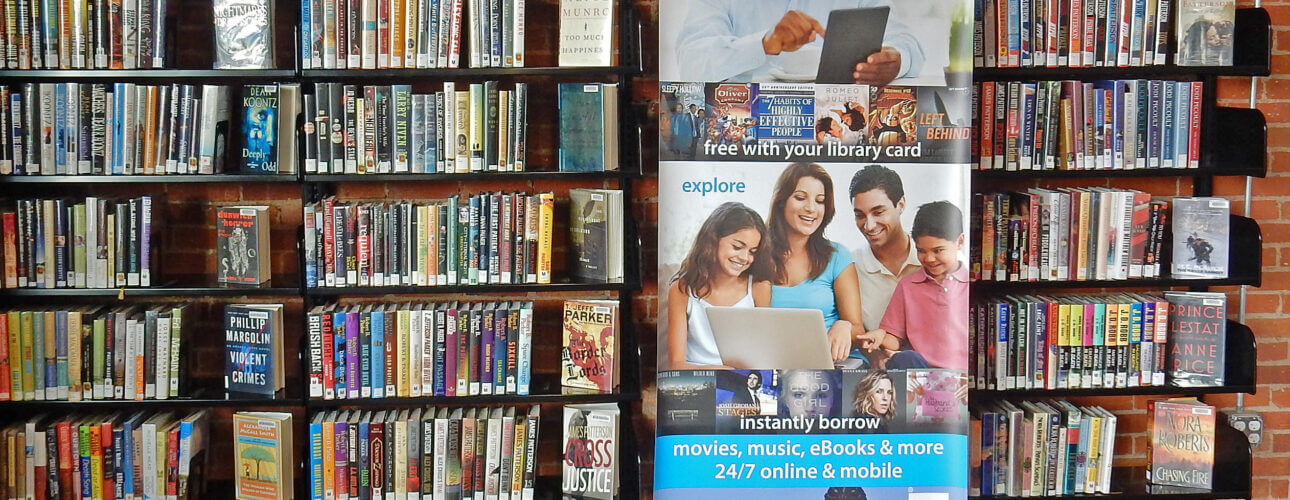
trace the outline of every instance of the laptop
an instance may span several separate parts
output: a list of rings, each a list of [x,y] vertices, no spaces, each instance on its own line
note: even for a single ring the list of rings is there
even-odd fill
[[[760,369],[834,369],[822,313],[819,309],[721,307],[706,308],[713,333],[723,364],[737,368]]]
[[[881,49],[890,10],[889,6],[869,8],[841,9],[831,11],[828,18],[822,51],[815,82],[822,84],[853,84],[856,64],[863,61]]]

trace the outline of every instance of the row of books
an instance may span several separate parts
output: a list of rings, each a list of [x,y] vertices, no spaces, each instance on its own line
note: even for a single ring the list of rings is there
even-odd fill
[[[117,202],[88,196],[82,203],[61,199],[19,199],[14,201],[14,209],[0,211],[3,230],[4,288],[112,288],[149,286],[153,284],[152,274],[156,268],[154,245],[154,231],[157,221],[152,196],[143,196]]]
[[[180,396],[184,347],[183,332],[190,328],[185,325],[187,304],[110,308],[86,306],[9,310],[0,321],[0,401],[61,400],[73,401],[114,399],[123,400],[166,399]]]
[[[0,453],[0,469],[9,498],[187,498],[191,492],[202,491],[192,474],[202,471],[200,463],[209,443],[209,414],[205,409],[187,415],[162,412],[113,413],[92,415],[34,416],[24,422],[5,427],[0,436],[8,445]]]
[[[483,83],[463,84],[444,82],[442,91],[431,94],[412,93],[410,85],[363,86],[318,82],[313,94],[304,96],[306,126],[304,136],[304,172],[321,174],[456,173],[491,171],[523,171],[525,167],[528,95],[528,84],[517,82],[512,90],[501,90],[496,80]]]
[[[464,408],[437,407],[375,411],[332,411],[315,414],[309,422],[309,499],[342,498],[416,497],[425,498],[533,498],[536,472],[540,407],[533,406],[526,410],[514,407]]]
[[[1176,3],[1172,0],[1114,0],[1106,2],[1087,0],[985,0],[977,3],[975,31],[978,41],[974,61],[977,67],[1080,67],[1099,66],[1118,67],[1174,64],[1181,66],[1209,66],[1232,65],[1235,0],[1205,1],[1185,0]],[[1170,62],[1171,47],[1176,47],[1176,53]],[[1170,34],[1174,35],[1174,45],[1170,44]]]
[[[228,87],[212,85],[164,85],[77,83],[28,83],[19,88],[0,87],[0,126],[4,139],[0,141],[0,175],[67,175],[88,174],[103,175],[213,173],[222,169],[223,151],[228,129]]]
[[[463,44],[467,50],[466,61],[470,67],[524,67],[525,0],[310,0],[301,3],[301,60],[303,69],[388,69],[459,68]]]
[[[1147,80],[1114,80],[1087,82],[1066,80],[1030,82],[981,82],[977,91],[979,96],[976,133],[979,143],[977,168],[984,170],[1084,170],[1170,168],[1198,168],[1200,159],[1200,134],[1203,82]]]
[[[554,200],[553,193],[483,193],[470,196],[420,202],[370,203],[344,203],[332,197],[304,206],[306,287],[396,286],[429,286],[551,282],[551,254]]]
[[[309,342],[309,397],[322,399],[388,398],[506,394],[528,395],[530,390],[533,323],[533,303],[511,302],[453,303],[347,306],[318,306],[307,314],[307,331]]]
[[[1098,406],[1077,406],[1067,401],[1053,401],[993,402],[973,409],[969,437],[972,442],[969,451],[969,495],[988,496],[1037,497],[1063,495],[1109,493],[1118,416]]]
[[[166,67],[167,2],[150,0],[57,2],[44,0],[18,0],[5,5],[0,21],[0,54],[4,54],[5,67],[12,69],[144,69]]]
[[[971,308],[971,349],[975,351],[974,387],[986,390],[1123,388],[1145,386],[1223,386],[1226,345],[1226,300],[1223,294],[1203,292],[1167,292],[1162,295],[1128,293],[1059,295],[1010,295],[978,301]]]

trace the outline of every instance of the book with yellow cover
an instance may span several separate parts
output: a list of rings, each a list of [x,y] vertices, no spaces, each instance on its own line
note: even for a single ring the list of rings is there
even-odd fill
[[[266,412],[236,412],[233,417],[235,444],[234,452],[235,468],[235,494],[237,499],[258,500],[281,500],[294,498],[293,483],[292,415],[288,413]]]

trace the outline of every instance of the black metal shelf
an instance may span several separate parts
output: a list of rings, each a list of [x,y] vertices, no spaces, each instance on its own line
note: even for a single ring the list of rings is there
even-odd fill
[[[1270,52],[1271,24],[1269,13],[1264,8],[1243,8],[1236,10],[1232,66],[1177,66],[1173,65],[1126,67],[1079,67],[975,68],[973,74],[975,81],[1026,80],[1061,80],[1074,79],[1083,81],[1105,79],[1174,79],[1191,80],[1216,76],[1268,76],[1271,72]]]
[[[525,404],[545,404],[549,403],[570,404],[605,403],[617,403],[637,400],[640,396],[634,393],[612,393],[608,394],[543,394],[517,395],[513,394],[464,396],[438,396],[407,398],[383,398],[337,399],[332,400],[310,399],[305,402],[306,406],[313,409],[347,407],[405,407],[437,405]]]
[[[1087,179],[1120,178],[1175,177],[1242,176],[1264,177],[1267,169],[1216,168],[1185,169],[1171,168],[1167,169],[1082,170],[1023,170],[1016,171],[996,170],[972,170],[972,177],[980,179],[1040,179],[1073,178]]]
[[[7,81],[147,81],[155,80],[215,82],[268,82],[285,79],[293,79],[297,77],[295,70],[224,70],[202,69],[136,69],[134,70],[8,70],[0,71],[0,80]]]
[[[300,292],[298,287],[231,288],[215,287],[191,287],[179,285],[179,286],[109,288],[100,289],[78,288],[22,288],[0,289],[0,297],[92,297],[96,298],[117,297],[124,299],[140,297],[198,297],[202,296],[221,297],[265,296],[298,296]]]
[[[619,65],[603,67],[530,67],[508,68],[443,68],[421,69],[311,69],[300,71],[300,77],[306,81],[402,81],[414,83],[430,80],[439,80],[464,79],[486,77],[556,77],[604,79],[611,77],[620,78],[640,72],[639,68]]]
[[[221,174],[198,175],[194,174],[168,174],[166,175],[14,175],[0,176],[0,184],[76,184],[153,183],[293,183],[299,180],[295,174],[281,175]]]
[[[1261,286],[1262,270],[1262,236],[1257,222],[1250,218],[1232,215],[1230,219],[1229,261],[1229,277],[1214,279],[1189,279],[1164,277],[1121,280],[1047,281],[974,281],[971,286],[976,293],[1050,289],[1132,288],[1162,288],[1185,287],[1196,288],[1247,285],[1256,287]],[[1165,262],[1164,269],[1169,267]]]
[[[196,398],[183,397],[179,398],[134,400],[109,399],[72,401],[56,400],[34,401],[0,401],[0,411],[10,410],[27,411],[46,411],[57,412],[79,410],[136,409],[157,410],[155,409],[220,407],[233,408],[295,408],[302,407],[304,403],[301,399],[284,397],[271,399],[262,399],[226,397]]]
[[[636,289],[638,285],[627,283],[553,283],[549,284],[491,284],[469,285],[423,286],[340,287],[322,287],[306,289],[305,296],[333,296],[366,295],[440,294],[463,293],[511,293],[544,292],[554,293],[563,292],[598,291],[624,291]]]
[[[317,183],[365,182],[443,182],[466,181],[516,181],[539,180],[591,180],[614,179],[639,176],[640,173],[618,170],[582,172],[535,171],[509,172],[434,173],[380,174],[305,174],[303,178],[304,182]]]

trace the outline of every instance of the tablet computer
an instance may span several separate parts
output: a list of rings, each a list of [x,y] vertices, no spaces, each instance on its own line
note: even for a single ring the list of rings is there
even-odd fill
[[[889,6],[869,8],[841,9],[831,11],[828,18],[822,51],[816,77],[816,83],[837,84],[850,84],[855,82],[853,76],[856,64],[867,59],[869,55],[877,52],[881,49],[890,10]]]
[[[760,369],[834,369],[834,364],[831,355],[822,313],[819,309],[721,307],[707,307],[706,311],[723,364],[737,368]]]

